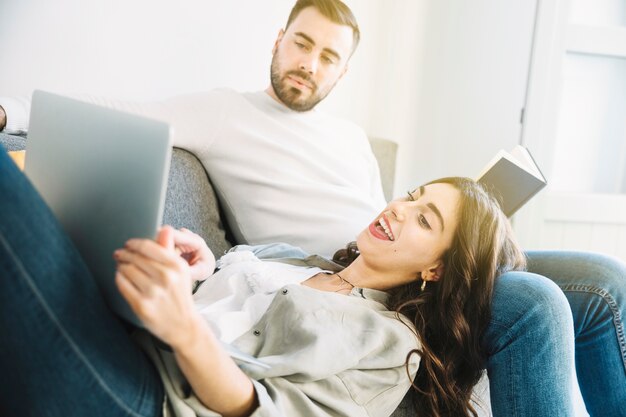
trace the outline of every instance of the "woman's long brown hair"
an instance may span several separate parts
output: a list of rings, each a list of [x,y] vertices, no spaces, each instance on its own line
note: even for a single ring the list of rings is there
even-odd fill
[[[428,282],[424,291],[420,291],[421,279],[391,291],[390,308],[407,317],[413,322],[422,347],[407,353],[407,368],[411,355],[419,355],[421,359],[419,370],[412,386],[418,392],[414,397],[418,416],[434,417],[453,416],[477,416],[472,397],[472,389],[479,379],[484,365],[485,355],[481,345],[481,339],[491,318],[491,305],[495,280],[503,273],[513,270],[523,270],[526,265],[526,259],[514,237],[508,220],[501,211],[496,200],[485,191],[481,185],[470,179],[457,177],[436,180],[430,183],[447,183],[459,190],[461,194],[459,223],[451,246],[443,256],[444,273],[438,282]],[[345,265],[358,256],[358,250],[354,242],[335,254],[335,260]]]

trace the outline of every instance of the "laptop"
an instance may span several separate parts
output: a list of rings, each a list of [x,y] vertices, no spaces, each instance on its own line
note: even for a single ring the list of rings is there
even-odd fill
[[[111,309],[123,318],[138,326],[142,325],[117,289],[114,279],[115,263],[111,254],[131,237],[154,238],[161,223],[172,149],[171,128],[165,123],[41,91],[35,91],[32,100],[29,131],[26,150],[25,173],[51,209],[79,251]]]
[[[111,309],[124,319],[138,327],[144,327],[119,292],[114,282],[115,264],[112,255],[114,250],[122,247],[129,238],[155,238],[157,230],[161,224],[172,150],[171,128],[165,123],[42,91],[35,91],[32,99],[25,165],[25,173],[50,208],[79,251]],[[265,368],[270,366],[249,355],[223,342],[223,347],[235,360]]]

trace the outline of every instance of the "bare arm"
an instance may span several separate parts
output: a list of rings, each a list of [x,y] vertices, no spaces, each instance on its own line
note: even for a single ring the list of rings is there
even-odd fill
[[[116,283],[122,294],[150,332],[172,347],[178,364],[196,395],[205,406],[227,417],[249,416],[257,406],[257,397],[252,381],[239,368],[222,347],[208,326],[195,310],[191,293],[191,273],[189,264],[174,250],[174,229],[165,226],[160,232],[156,242],[145,239],[130,239],[123,248],[116,251],[114,256],[118,263]]]
[[[254,387],[251,381],[238,367],[235,363],[219,344],[216,338],[201,317],[189,334],[190,338],[182,344],[173,348],[177,362],[199,399],[209,408],[220,413],[226,417],[235,416],[249,416],[257,408],[258,404]]]

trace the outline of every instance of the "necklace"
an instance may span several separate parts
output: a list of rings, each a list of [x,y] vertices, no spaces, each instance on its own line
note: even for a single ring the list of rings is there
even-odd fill
[[[310,278],[307,282],[311,281],[311,284],[307,284],[311,287],[326,291],[338,292],[347,290],[351,290],[356,287],[354,284],[342,277],[339,273],[325,272],[321,272]],[[335,274],[338,277],[340,281],[338,284],[334,283],[335,280],[332,278]],[[327,288],[331,285],[339,288],[335,290],[329,289]],[[322,276],[326,276],[328,281],[326,282],[322,281]],[[320,284],[316,284],[315,282],[320,282]],[[325,282],[322,285],[321,282]]]
[[[342,291],[344,289],[340,287],[343,287],[345,283],[346,284],[350,286],[350,290],[354,288],[356,286],[349,281],[343,278],[339,273],[335,273],[340,280],[339,286],[340,288],[334,292]]]

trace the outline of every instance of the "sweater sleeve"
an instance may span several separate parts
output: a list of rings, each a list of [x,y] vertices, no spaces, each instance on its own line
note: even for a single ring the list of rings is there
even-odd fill
[[[221,100],[225,93],[219,89],[215,91],[178,96],[161,101],[145,102],[126,101],[86,95],[66,95],[72,98],[89,103],[166,122],[173,128],[174,133],[173,140],[174,146],[184,148],[196,154],[204,152],[209,148],[216,137],[223,119],[224,104]],[[30,105],[30,99],[24,98],[0,97],[0,104],[5,110],[7,117],[6,133],[21,134],[27,133],[29,125]]]
[[[218,90],[212,92],[200,93],[177,96],[160,101],[146,102],[137,102],[114,100],[102,97],[80,96],[75,97],[84,101],[121,111],[159,120],[169,124],[173,129],[173,142],[174,146],[186,149],[197,155],[205,153],[211,145],[217,136],[223,119],[223,110],[226,106],[221,101],[222,93]]]

